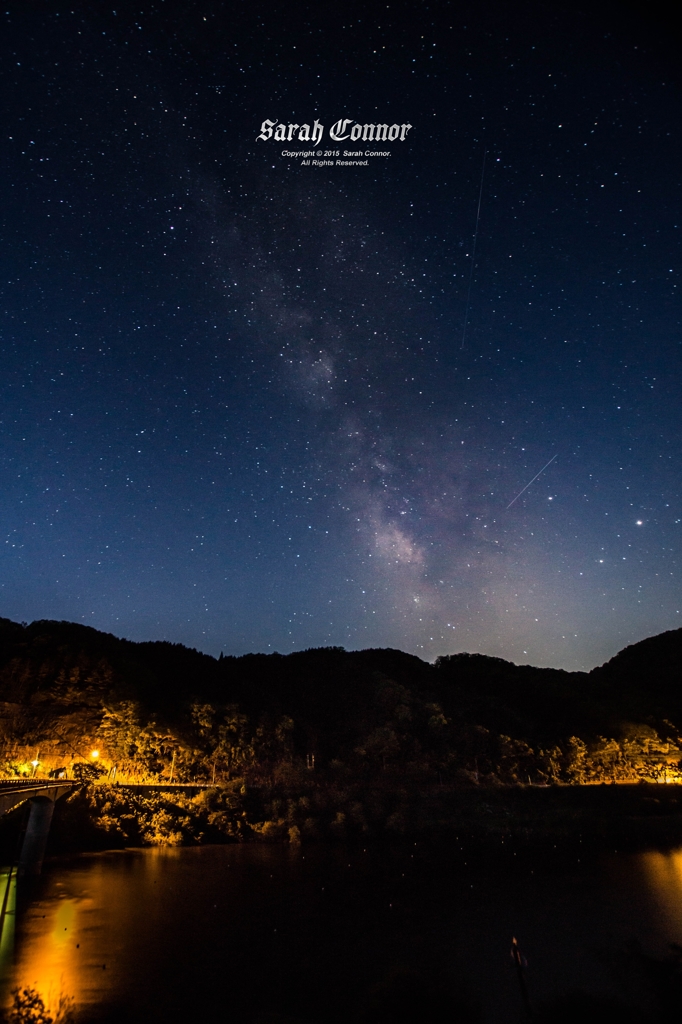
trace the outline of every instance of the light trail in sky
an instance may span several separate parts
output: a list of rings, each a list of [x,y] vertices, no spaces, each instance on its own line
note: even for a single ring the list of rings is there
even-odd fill
[[[514,503],[530,486],[541,474],[556,458],[558,453],[551,458],[548,462],[524,487],[512,500],[506,508],[507,511]]]

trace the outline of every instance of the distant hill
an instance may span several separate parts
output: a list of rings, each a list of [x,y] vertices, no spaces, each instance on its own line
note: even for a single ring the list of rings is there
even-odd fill
[[[624,649],[602,666],[594,669],[589,675],[595,691],[606,704],[618,709],[623,716],[633,718],[671,719],[679,729],[682,722],[682,628],[663,633],[643,640]]]
[[[272,725],[286,715],[293,719],[295,748],[301,753],[313,751],[321,758],[346,757],[367,746],[367,738],[389,730],[398,746],[409,733],[411,749],[426,749],[434,744],[439,714],[447,724],[450,747],[465,745],[472,729],[515,738],[541,748],[577,735],[588,742],[600,736],[620,737],[638,723],[658,730],[661,735],[682,731],[682,629],[651,637],[623,650],[606,664],[588,673],[524,666],[478,654],[460,654],[439,658],[434,666],[396,649],[373,649],[350,652],[334,647],[292,653],[215,658],[181,645],[164,642],[133,643],[79,624],[41,620],[25,626],[0,618],[0,700],[7,729],[24,729],[27,735],[46,734],[61,715],[80,716],[81,728],[95,730],[105,704],[134,700],[148,715],[172,725],[187,716],[191,703],[202,700],[216,706],[237,705],[253,721]],[[382,750],[392,749],[387,739]]]

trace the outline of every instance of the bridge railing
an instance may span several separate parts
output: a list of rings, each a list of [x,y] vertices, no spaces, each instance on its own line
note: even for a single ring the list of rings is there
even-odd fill
[[[184,789],[188,788],[203,789],[215,788],[215,784],[201,781],[189,781],[177,782],[159,781],[151,779],[144,781],[137,779],[133,781],[121,777],[113,781],[105,777],[98,780],[87,780],[95,784],[115,785],[122,788],[145,787],[172,789]],[[72,783],[78,785],[82,785],[84,781],[66,777],[61,779],[49,779],[44,777],[28,778],[0,778],[0,789],[26,787],[30,788],[56,786]]]
[[[0,789],[5,789],[10,788],[12,789],[24,787],[28,788],[62,786],[66,784],[72,783],[76,780],[66,779],[47,779],[38,777],[30,779],[21,778],[11,779],[0,779]]]

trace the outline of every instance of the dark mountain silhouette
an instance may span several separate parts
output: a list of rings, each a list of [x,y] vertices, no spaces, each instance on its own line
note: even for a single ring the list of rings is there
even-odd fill
[[[593,670],[590,674],[595,693],[607,705],[617,707],[622,715],[634,719],[670,719],[677,727],[682,721],[682,628],[663,633],[627,647],[602,666]]]
[[[0,618],[0,700],[6,707],[95,706],[100,700],[134,700],[155,716],[171,721],[194,700],[237,705],[254,720],[275,721],[285,715],[294,719],[296,748],[329,757],[354,749],[362,736],[386,721],[408,723],[417,736],[436,706],[457,729],[480,728],[542,745],[571,736],[617,736],[636,722],[682,733],[682,628],[631,645],[591,673],[524,666],[478,654],[458,654],[438,659],[434,666],[399,650],[377,649],[350,652],[334,647],[292,653],[215,658],[181,645],[164,642],[134,643],[80,624],[42,620],[24,625]]]

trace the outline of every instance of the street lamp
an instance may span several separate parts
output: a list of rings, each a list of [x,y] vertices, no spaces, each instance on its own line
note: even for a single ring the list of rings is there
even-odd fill
[[[99,757],[99,750],[92,750],[91,753],[91,757],[94,761],[95,760]]]
[[[33,769],[32,777],[35,778],[37,770],[37,768],[40,764],[39,760],[36,759],[31,762]]]

